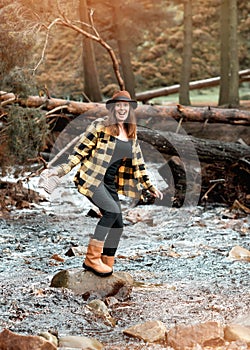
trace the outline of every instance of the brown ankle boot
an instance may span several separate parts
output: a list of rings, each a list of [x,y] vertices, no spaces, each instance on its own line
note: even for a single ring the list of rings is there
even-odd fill
[[[115,263],[115,258],[114,256],[102,255],[101,258],[103,263],[113,269],[114,261]]]
[[[102,262],[101,256],[103,249],[104,242],[96,240],[97,239],[90,239],[85,260],[83,264],[83,266],[86,270],[91,271],[97,275],[101,277],[106,277],[112,274],[112,268]]]

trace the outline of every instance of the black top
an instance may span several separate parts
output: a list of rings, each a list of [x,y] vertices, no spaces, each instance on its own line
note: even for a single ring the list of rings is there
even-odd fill
[[[116,174],[122,162],[125,158],[132,158],[132,143],[130,140],[126,141],[121,140],[117,138],[116,139],[116,144],[113,155],[112,156],[109,167],[107,168],[106,173],[104,178],[104,182],[105,184],[109,184],[114,183],[115,177]]]

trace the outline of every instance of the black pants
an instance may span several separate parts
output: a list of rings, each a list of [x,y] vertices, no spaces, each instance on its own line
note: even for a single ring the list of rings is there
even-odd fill
[[[123,230],[123,221],[121,207],[118,195],[116,191],[115,184],[110,183],[109,185],[102,183],[96,190],[91,200],[99,209],[102,215],[96,227],[93,238],[100,241],[104,241],[104,245],[103,254],[105,255],[114,256],[118,246]]]

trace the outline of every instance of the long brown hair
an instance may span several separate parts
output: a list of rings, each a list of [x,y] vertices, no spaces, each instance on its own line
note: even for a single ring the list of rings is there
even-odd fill
[[[137,138],[136,137],[137,131],[135,114],[134,109],[130,107],[130,108],[127,120],[123,123],[125,129],[127,133],[128,138],[133,139]],[[119,134],[119,127],[115,114],[115,103],[109,110],[108,118],[106,119],[105,124],[109,133],[114,136],[118,136]]]

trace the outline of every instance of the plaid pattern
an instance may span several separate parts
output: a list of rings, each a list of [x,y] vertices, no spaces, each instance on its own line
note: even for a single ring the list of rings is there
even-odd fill
[[[115,147],[115,137],[105,132],[105,127],[103,124],[103,119],[99,118],[89,126],[76,147],[74,149],[75,153],[69,157],[69,162],[60,166],[59,175],[61,176],[67,174],[72,168],[81,163],[81,165],[74,178],[74,180],[79,192],[91,198],[92,198],[95,188],[99,186],[103,178],[110,163]],[[134,198],[140,197],[142,188],[149,189],[152,193],[156,190],[151,183],[147,174],[141,150],[137,139],[132,141],[132,160],[128,159],[124,160],[118,171],[118,175],[116,177],[116,185],[118,193]]]

